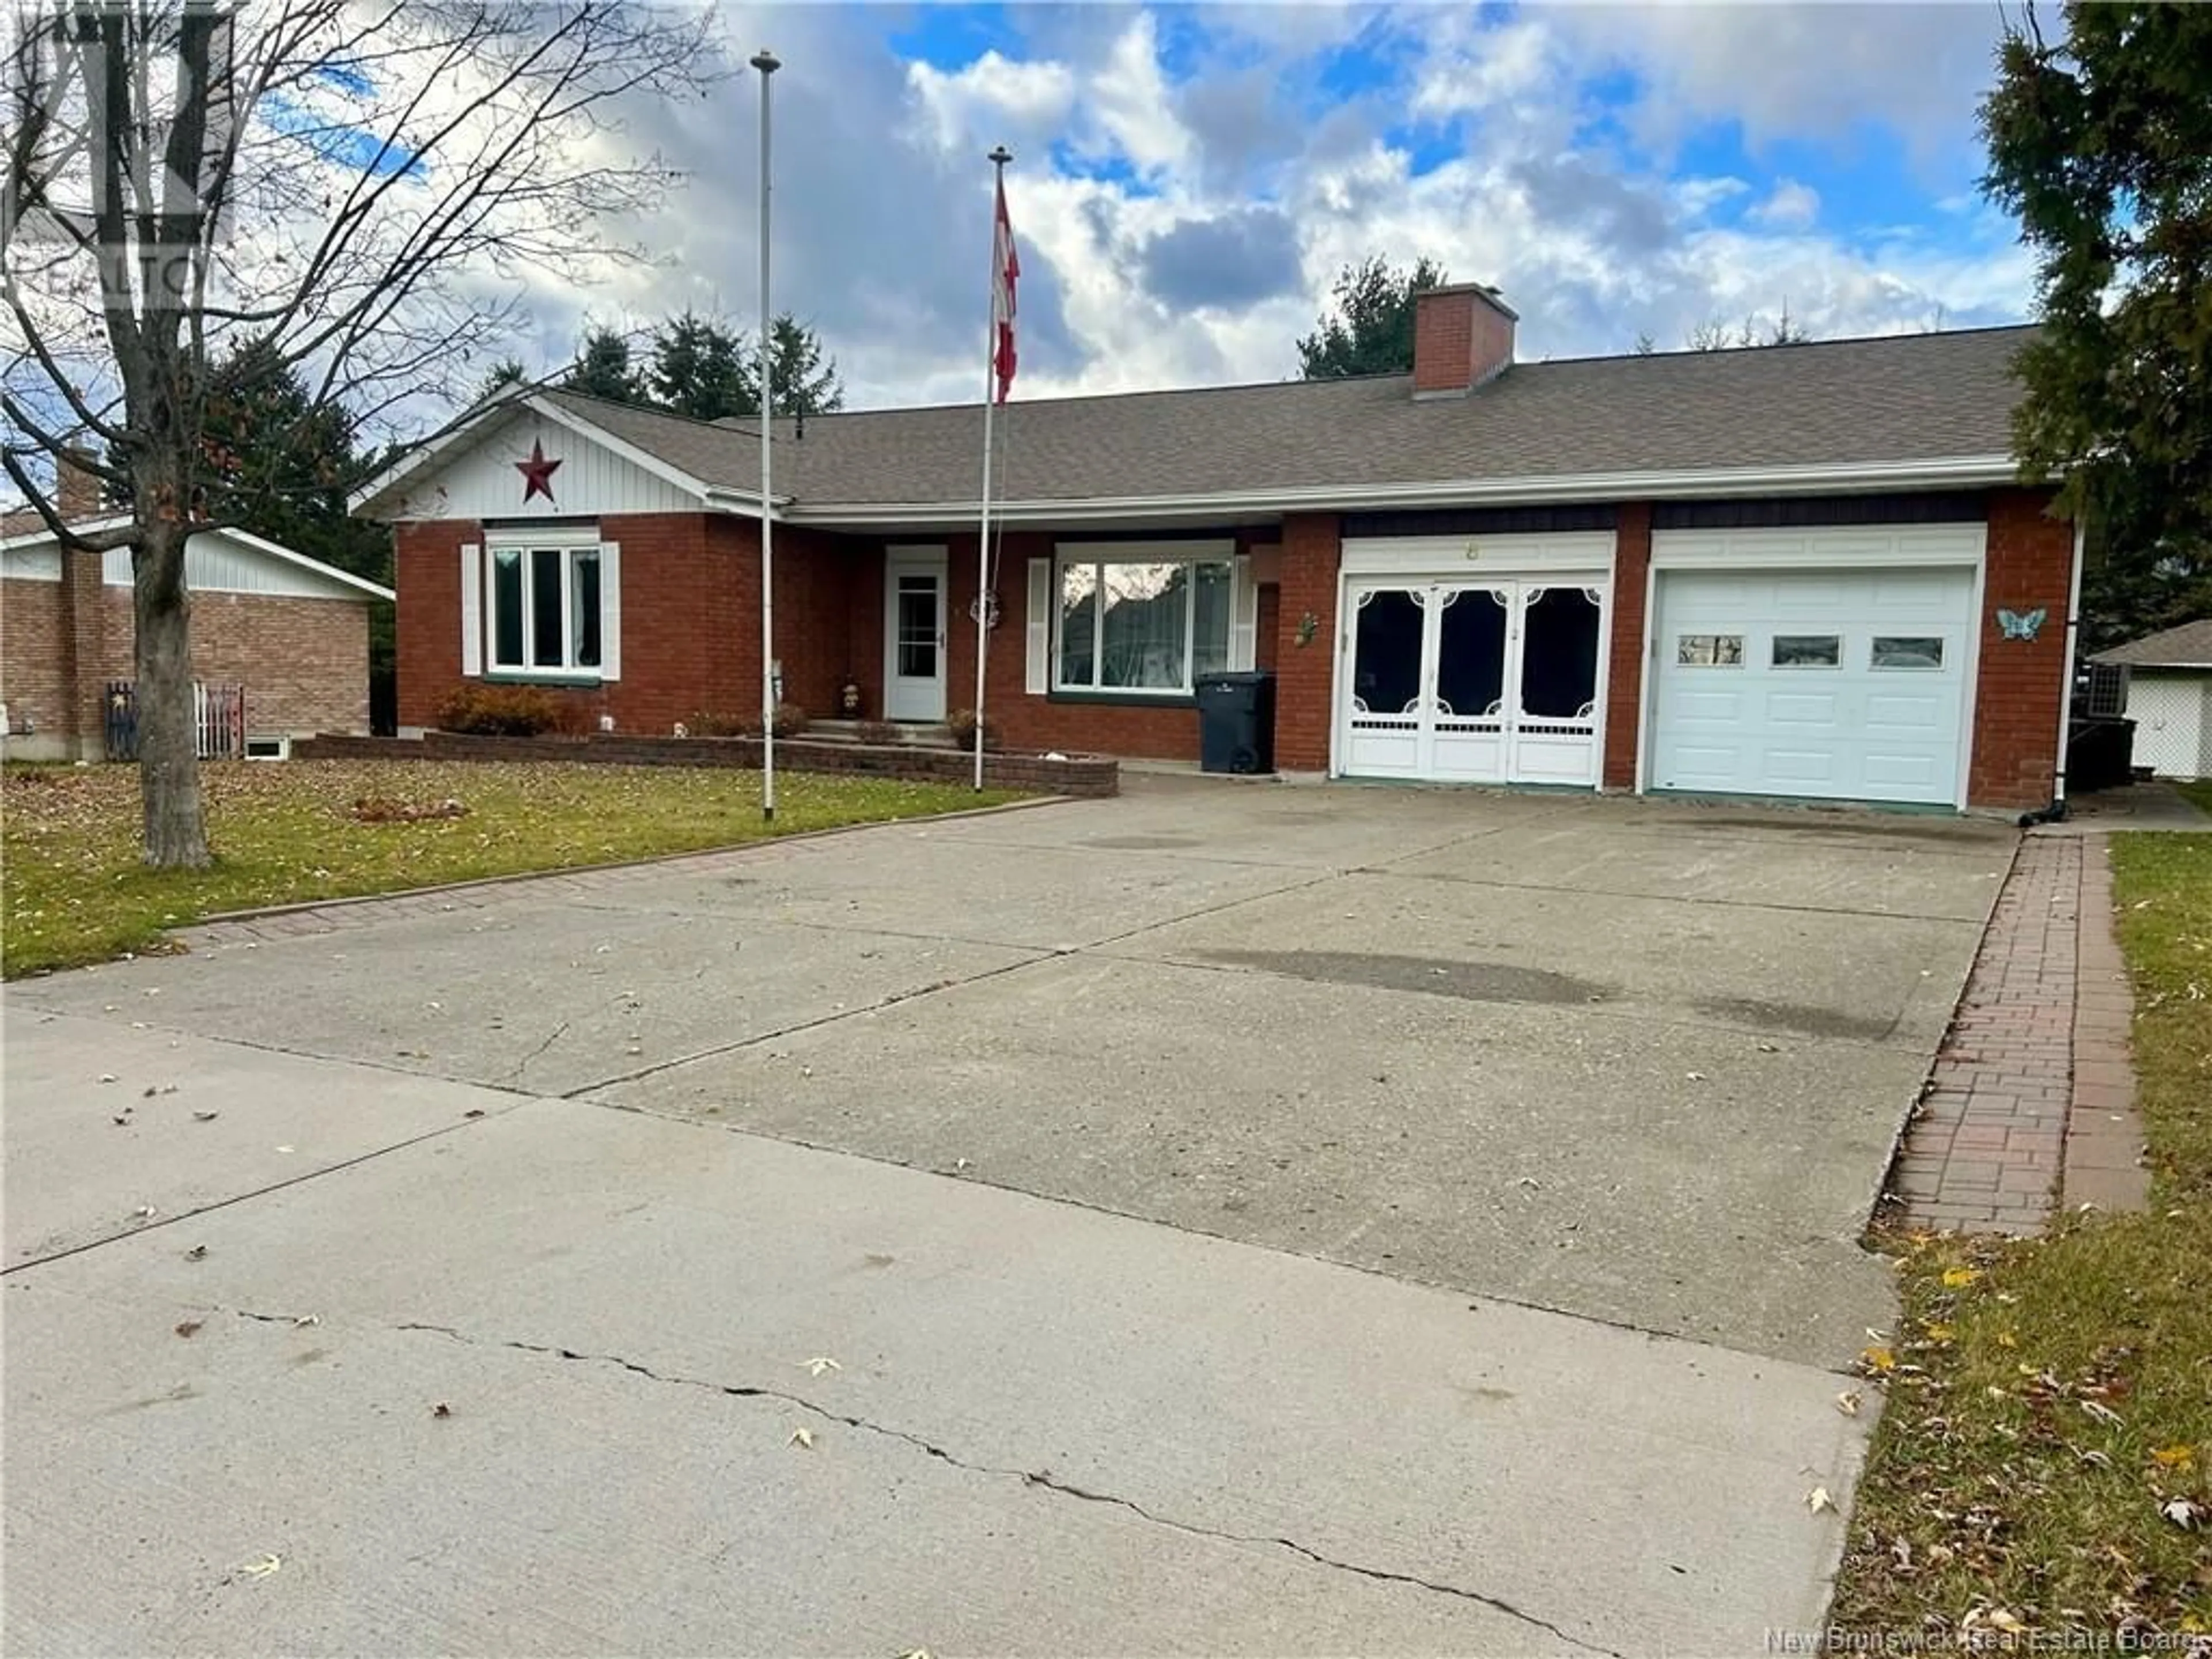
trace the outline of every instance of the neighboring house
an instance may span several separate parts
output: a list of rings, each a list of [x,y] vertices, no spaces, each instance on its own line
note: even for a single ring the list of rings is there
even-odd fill
[[[1307,774],[2022,808],[2054,793],[2077,538],[2043,491],[2020,489],[2008,453],[2014,356],[2030,331],[2003,329],[1721,352],[1514,364],[1514,313],[1487,289],[1462,285],[1420,295],[1411,375],[1018,402],[999,421],[987,705],[1009,745],[1188,759],[1198,752],[1193,675],[1255,665],[1275,671],[1278,765]],[[396,525],[399,722],[420,729],[465,680],[524,681],[559,689],[577,723],[663,733],[700,714],[742,714],[759,708],[758,427],[744,421],[698,423],[557,391],[495,404],[369,487],[356,510]],[[870,714],[931,722],[973,701],[981,410],[975,405],[821,416],[775,425],[775,641],[786,695],[818,718],[856,681]]]
[[[2212,617],[2179,625],[2097,654],[2095,662],[2124,665],[2129,672],[2125,715],[2135,722],[2133,764],[2150,767],[2158,776],[2185,780],[2212,777]]]
[[[196,681],[243,687],[246,739],[257,747],[278,747],[294,735],[368,730],[368,613],[371,602],[393,599],[392,591],[240,530],[220,530],[193,536],[185,548],[185,575],[191,604],[191,652]],[[5,705],[5,753],[15,759],[100,759],[104,753],[105,706],[109,683],[135,679],[131,567],[128,550],[91,553],[66,550],[35,513],[0,519],[0,705]],[[64,517],[90,530],[122,521],[64,498]]]

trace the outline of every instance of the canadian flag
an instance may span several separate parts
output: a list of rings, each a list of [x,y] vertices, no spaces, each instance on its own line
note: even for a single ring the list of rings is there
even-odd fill
[[[1017,307],[1016,291],[1020,268],[1001,179],[997,185],[992,276],[993,368],[995,382],[995,403],[1005,404],[1016,371],[1015,323]]]

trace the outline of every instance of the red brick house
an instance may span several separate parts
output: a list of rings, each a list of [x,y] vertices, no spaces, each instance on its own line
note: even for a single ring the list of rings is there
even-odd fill
[[[186,582],[192,599],[191,649],[196,681],[244,688],[246,738],[253,747],[279,750],[290,738],[323,732],[367,732],[369,725],[368,632],[370,604],[393,599],[392,591],[240,530],[195,535],[186,545]],[[65,550],[34,513],[0,519],[0,731],[10,759],[100,759],[103,755],[104,703],[108,684],[134,678],[131,555]]]
[[[1420,295],[1411,375],[1013,403],[1000,422],[986,702],[1009,746],[1188,759],[1198,751],[1193,675],[1255,665],[1277,675],[1276,762],[1297,773],[2022,809],[2055,792],[2078,541],[2008,457],[2018,328],[1711,353],[1514,363],[1514,313],[1487,289],[1462,285]],[[560,688],[578,724],[662,734],[702,714],[741,716],[759,706],[757,424],[690,422],[556,391],[499,404],[376,483],[358,509],[396,525],[400,725],[422,728],[464,680],[521,680]],[[870,715],[929,722],[973,700],[981,407],[859,412],[775,424],[775,646],[787,697],[819,718],[856,682]]]

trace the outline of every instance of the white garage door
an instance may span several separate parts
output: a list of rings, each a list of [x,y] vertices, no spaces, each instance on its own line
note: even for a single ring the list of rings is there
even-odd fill
[[[1972,637],[1972,570],[1966,568],[1851,570],[1669,571],[1659,576],[1650,787],[1660,789],[1894,802],[1956,803],[1966,720],[1966,676]]]

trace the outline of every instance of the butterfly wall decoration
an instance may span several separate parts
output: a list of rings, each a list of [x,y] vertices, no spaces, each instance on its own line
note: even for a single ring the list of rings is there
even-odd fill
[[[2000,607],[1996,612],[2002,640],[2033,641],[2036,638],[2046,617],[2047,609],[2039,608],[2024,612],[2017,612]]]

